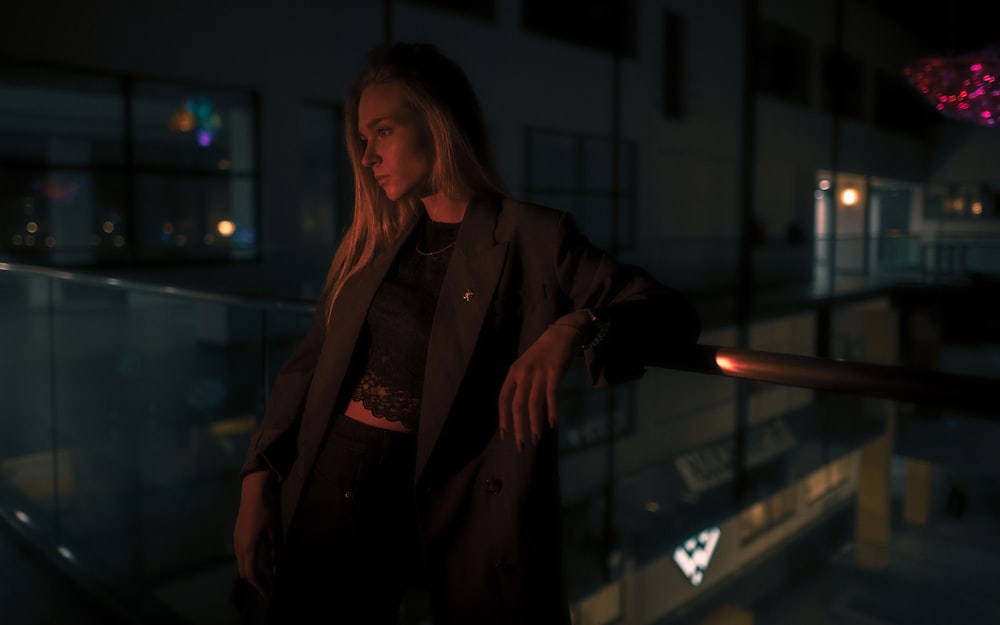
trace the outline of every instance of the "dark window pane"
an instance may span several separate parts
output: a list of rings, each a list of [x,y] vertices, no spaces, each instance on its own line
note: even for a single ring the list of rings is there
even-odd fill
[[[613,188],[613,179],[616,174],[613,170],[614,144],[611,140],[589,139],[583,143],[583,163],[582,189],[586,191],[599,191],[610,193]],[[617,174],[619,183],[621,180],[621,170]]]
[[[142,82],[135,85],[133,96],[133,130],[136,165],[141,168],[183,170],[226,171],[236,173],[251,173],[255,171],[254,104],[249,94],[209,89]]]
[[[339,201],[340,173],[337,168],[339,150],[344,149],[341,137],[341,119],[334,107],[321,105],[304,105],[301,112],[300,125],[301,154],[300,159],[300,181],[301,225],[302,241],[311,246],[331,250],[343,221],[337,218],[345,212]]]
[[[864,117],[865,90],[863,68],[860,61],[833,50],[824,50],[822,85],[822,103],[824,112],[860,120]]]
[[[623,57],[636,58],[636,0],[523,0],[521,4],[524,30],[580,45],[613,53],[617,50]]]
[[[528,163],[530,164],[527,177],[529,187],[543,189],[575,189],[579,175],[577,165],[578,139],[572,135],[539,131],[529,131],[528,140]]]
[[[805,106],[809,104],[810,51],[809,40],[804,36],[773,22],[761,20],[756,82],[759,92]]]
[[[26,163],[68,166],[120,165],[124,157],[123,134],[124,107],[120,83],[110,78],[0,65],[0,160]]]
[[[0,249],[17,258],[47,263],[79,265],[126,257],[125,240],[125,179],[122,174],[110,172],[96,172],[80,169],[52,169],[21,167],[11,167],[0,170]]]
[[[251,258],[256,255],[257,237],[255,185],[252,178],[244,177],[160,175],[140,175],[137,182],[137,204],[138,212],[136,257],[144,260],[178,258]]]
[[[623,141],[618,148],[618,171],[614,171],[615,145],[611,139],[600,137],[586,137],[563,132],[528,129],[526,138],[527,152],[526,156],[525,197],[532,201],[572,213],[576,218],[581,230],[598,245],[616,251],[634,244],[635,171],[635,144]]]

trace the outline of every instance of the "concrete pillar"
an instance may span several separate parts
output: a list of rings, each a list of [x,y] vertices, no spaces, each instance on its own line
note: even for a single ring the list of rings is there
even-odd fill
[[[903,521],[909,524],[919,526],[925,526],[929,520],[933,495],[933,464],[923,460],[909,458],[906,462],[906,476],[903,505]]]
[[[906,523],[923,527],[929,520],[933,498],[933,464],[924,460],[907,458],[903,507],[903,519]],[[929,369],[939,368],[942,343],[940,323],[936,314],[932,311],[917,310],[910,312],[909,323],[909,365]],[[940,415],[940,410],[936,408],[917,407],[925,417]]]
[[[883,419],[885,427],[883,434],[862,448],[859,472],[856,513],[855,558],[857,566],[871,570],[882,570],[888,565],[891,534],[892,495],[891,486],[896,410],[896,403],[890,400],[864,399],[861,410],[869,417]],[[898,364],[898,315],[892,310],[871,310],[864,317],[865,328],[863,360],[883,364]]]

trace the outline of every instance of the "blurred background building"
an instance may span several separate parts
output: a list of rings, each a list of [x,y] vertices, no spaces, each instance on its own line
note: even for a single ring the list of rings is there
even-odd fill
[[[242,457],[276,371],[304,331],[333,249],[350,218],[353,187],[343,145],[342,102],[370,47],[389,40],[434,42],[466,69],[482,100],[500,170],[514,196],[571,211],[592,240],[686,293],[706,322],[702,344],[997,378],[1000,374],[1000,156],[1000,7],[970,0],[921,7],[887,0],[606,0],[244,1],[13,0],[1,8],[0,71],[0,513],[4,520],[0,621],[13,624],[125,622],[223,625],[240,622],[231,539]],[[863,389],[841,394],[658,366],[637,383],[593,392],[575,370],[565,382],[561,429],[565,535],[572,614],[577,625],[677,623],[997,623],[1000,612],[990,584],[1000,552],[997,411],[973,415],[927,406],[911,398],[871,399]],[[407,602],[406,623],[423,622],[426,608],[418,596]]]

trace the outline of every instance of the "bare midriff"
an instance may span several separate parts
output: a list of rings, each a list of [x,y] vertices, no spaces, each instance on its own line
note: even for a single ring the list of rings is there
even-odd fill
[[[383,418],[377,417],[360,402],[353,400],[346,406],[345,415],[352,419],[374,427],[392,431],[405,432],[409,432],[413,431],[405,426],[401,421],[393,421]]]

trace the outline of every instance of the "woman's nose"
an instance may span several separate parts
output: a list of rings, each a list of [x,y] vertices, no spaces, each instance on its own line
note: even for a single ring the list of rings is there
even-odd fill
[[[373,141],[369,141],[365,146],[362,158],[363,165],[369,167],[374,167],[378,162],[380,160],[375,150]]]

